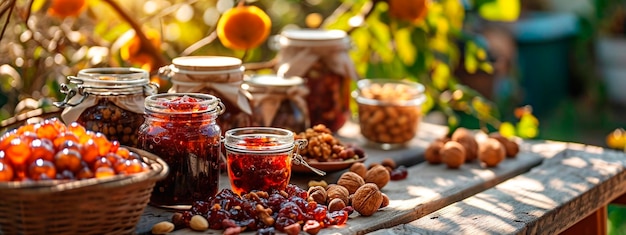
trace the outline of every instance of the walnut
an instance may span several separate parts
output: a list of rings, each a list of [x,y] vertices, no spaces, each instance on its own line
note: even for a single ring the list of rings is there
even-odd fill
[[[515,142],[503,136],[499,133],[495,132],[490,134],[489,133],[489,137],[497,139],[500,143],[504,146],[506,154],[507,157],[514,158],[517,154],[519,151],[519,145]]]
[[[451,138],[452,141],[455,141],[461,144],[462,144],[465,149],[465,161],[467,162],[475,160],[477,158],[478,144],[474,136],[468,129],[461,127],[457,129],[456,129]]]
[[[380,207],[381,208],[387,207],[389,205],[390,201],[389,197],[384,193],[382,193],[382,195],[383,199],[381,204]]]
[[[494,167],[498,165],[505,158],[506,154],[505,148],[501,142],[494,138],[489,138],[479,144],[478,156],[479,160],[483,163],[488,167]]]
[[[439,153],[441,149],[445,143],[446,142],[441,139],[437,139],[430,144],[425,151],[424,156],[425,156],[425,160],[431,164],[439,164],[442,162],[441,157]]]
[[[381,189],[389,182],[390,178],[390,174],[388,170],[383,166],[382,165],[378,165],[368,170],[364,179],[366,183],[372,183],[376,184],[379,189]]]
[[[359,162],[355,162],[357,163],[353,163],[350,168],[349,171],[356,173],[360,176],[364,178],[367,171],[367,168],[364,163]]]
[[[391,158],[386,158],[381,161],[381,165],[383,165],[383,166],[391,168],[392,170],[396,168],[397,166],[396,161]]]
[[[383,197],[382,194],[376,185],[372,183],[367,183],[362,186],[358,188],[356,192],[353,194],[352,203],[352,207],[363,216],[370,216],[376,212],[380,207],[383,201]]]
[[[447,141],[444,145],[440,152],[441,157],[443,162],[450,168],[459,168],[465,161],[466,151],[463,145],[455,141]]]
[[[343,186],[347,189],[350,194],[354,193],[357,189],[365,183],[364,179],[360,176],[357,174],[353,172],[344,172],[340,177],[337,182],[337,184]]]
[[[340,185],[334,184],[330,184],[326,190],[327,192],[327,200],[328,202],[332,201],[332,199],[338,198],[342,200],[347,205],[349,205],[349,198],[350,194],[348,190],[344,187]]]
[[[315,187],[310,187],[308,191],[309,197],[308,201],[314,201],[318,203],[319,204],[325,204],[327,200],[327,193],[325,188],[320,186],[313,186]]]
[[[328,211],[330,212],[337,211],[341,210],[346,207],[346,203],[341,199],[339,198],[333,198],[328,204]]]

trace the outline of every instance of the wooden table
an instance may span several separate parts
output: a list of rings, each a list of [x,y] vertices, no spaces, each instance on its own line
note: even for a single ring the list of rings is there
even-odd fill
[[[606,211],[603,222],[601,211],[608,203],[626,192],[626,154],[594,147],[568,143],[544,141],[527,141],[522,143],[520,154],[515,158],[508,158],[495,168],[485,168],[476,163],[465,164],[459,170],[448,169],[443,165],[433,165],[423,162],[423,151],[429,143],[447,132],[446,127],[423,123],[417,138],[408,145],[390,150],[383,150],[366,143],[358,133],[358,126],[349,126],[338,132],[344,142],[354,142],[364,147],[368,157],[366,164],[378,162],[387,157],[394,158],[398,163],[409,167],[409,178],[399,181],[392,181],[381,190],[390,197],[390,205],[367,218],[353,214],[346,225],[322,229],[320,234],[411,234],[508,234],[531,233],[553,234],[563,232],[580,221],[590,220],[592,225],[606,224]],[[148,206],[137,228],[138,234],[149,234],[150,227],[157,222],[170,219],[172,212]],[[308,181],[322,179],[334,183],[343,170],[321,177],[303,174],[293,174],[291,182],[305,188]],[[172,234],[218,234],[222,231],[193,232],[189,230],[179,230]],[[225,173],[220,180],[220,188],[230,188]],[[601,226],[596,226],[595,232],[601,231]]]

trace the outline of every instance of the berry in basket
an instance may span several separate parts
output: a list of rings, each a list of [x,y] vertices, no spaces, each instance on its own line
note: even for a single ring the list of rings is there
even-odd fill
[[[57,119],[53,118],[37,123],[26,124],[6,133],[0,139],[0,182],[14,181],[45,180],[68,180],[94,178],[102,178],[117,175],[124,175],[147,171],[150,167],[144,163],[139,155],[122,146],[116,141],[109,141],[102,133],[88,131],[78,123],[72,123],[67,126]]]

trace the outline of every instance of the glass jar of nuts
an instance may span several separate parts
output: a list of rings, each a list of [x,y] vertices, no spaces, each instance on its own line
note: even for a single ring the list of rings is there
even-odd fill
[[[358,105],[359,123],[362,135],[370,141],[381,144],[402,144],[407,142],[414,138],[417,132],[422,115],[421,110],[421,106],[425,100],[424,89],[424,85],[417,83],[403,80],[385,79],[364,79],[357,82],[357,89],[353,94]]]
[[[341,128],[350,117],[349,103],[350,99],[350,85],[351,79],[358,79],[353,63],[348,55],[349,41],[346,32],[339,30],[290,30],[282,32],[278,38],[279,50],[277,57],[278,61],[276,69],[279,76],[284,77],[290,77],[295,76],[304,78],[310,93],[307,97],[307,101],[311,125],[323,124],[334,132]]]
[[[250,104],[250,94],[241,88],[244,76],[244,68],[241,60],[233,57],[215,56],[188,56],[174,58],[171,65],[162,67],[159,71],[160,76],[171,79],[172,85],[168,93],[203,93],[213,95],[221,99],[221,101],[226,107],[224,113],[218,118],[217,122],[222,128],[222,130],[227,130],[238,127],[246,127],[251,125],[252,119],[252,110]]]
[[[253,114],[253,123],[255,126],[276,127],[288,129],[295,132],[301,132],[310,126],[306,98],[308,94],[308,90],[303,84],[303,79],[299,77],[282,78],[274,75],[258,75],[245,78],[243,88],[247,90],[252,94]]]
[[[80,70],[77,76],[68,76],[69,84],[61,84],[61,92],[66,94],[64,101],[55,103],[56,106],[64,108],[60,118],[66,123],[77,122],[89,130],[103,133],[110,140],[115,140],[126,146],[137,147],[137,130],[144,121],[144,103],[145,97],[157,93],[157,85],[150,83],[148,71],[134,68],[90,68]]]

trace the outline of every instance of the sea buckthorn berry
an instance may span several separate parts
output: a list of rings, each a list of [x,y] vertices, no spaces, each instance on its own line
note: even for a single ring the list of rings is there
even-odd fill
[[[35,132],[39,138],[46,138],[52,140],[53,140],[58,136],[60,132],[64,132],[66,129],[63,123],[62,123],[57,119],[47,119],[42,122],[35,124]]]
[[[117,151],[121,145],[119,141],[115,140],[114,140],[110,142],[110,145],[109,152],[113,153],[117,152]]]
[[[95,175],[96,178],[103,178],[110,177],[115,175],[115,170],[110,167],[104,166],[100,166],[102,167],[96,168]]]
[[[87,131],[85,127],[76,122],[72,122],[71,124],[67,126],[67,131],[71,132],[78,137],[80,137],[87,134],[86,133]]]
[[[14,177],[14,171],[12,166],[5,160],[0,159],[0,182],[6,182],[11,181]]]
[[[73,172],[77,172],[81,169],[82,165],[82,158],[79,152],[73,149],[66,148],[58,152],[55,156],[55,163],[56,167],[60,170],[69,170]]]
[[[75,176],[73,172],[68,170],[63,170],[62,172],[58,172],[56,176],[56,179],[60,179],[69,180],[75,179]]]
[[[5,150],[5,152],[12,164],[15,166],[24,164],[30,156],[31,152],[30,146],[30,142],[26,140],[27,139],[21,136],[11,140],[9,146]]]
[[[20,135],[27,132],[35,132],[35,123],[31,123],[22,126],[16,129],[16,130],[15,134]]]
[[[49,161],[43,160],[44,159],[39,159],[37,160],[31,164],[28,170],[28,177],[34,180],[39,180],[54,179],[56,176],[56,171],[55,164]]]
[[[57,147],[55,147],[57,150],[70,149],[80,152],[82,151],[82,146],[77,142],[71,140],[67,140]]]
[[[85,179],[94,178],[95,175],[93,171],[87,166],[83,166],[76,174],[76,178],[79,179]]]
[[[99,157],[95,163],[94,163],[92,168],[95,170],[96,169],[103,167],[109,167],[109,168],[113,167],[113,165],[108,158],[103,156],[104,157]]]
[[[64,133],[60,133],[56,138],[52,139],[53,141],[54,147],[57,149],[62,149],[62,147],[61,146],[68,141],[70,141],[74,142],[78,144],[79,143],[79,139],[76,135],[71,132],[62,132]]]
[[[129,159],[130,155],[130,150],[127,148],[123,147],[119,147],[115,153],[121,157],[125,159]]]
[[[142,172],[144,171],[144,166],[142,162],[138,160],[124,160],[115,165],[115,171],[119,174],[132,174]]]
[[[47,139],[34,139],[30,144],[30,148],[31,152],[29,161],[27,164],[29,165],[34,161],[37,159],[43,159],[49,161],[53,161],[56,152],[51,141]]]
[[[99,155],[103,156],[110,152],[112,145],[104,134],[97,132],[91,137],[98,146],[99,150]]]
[[[99,148],[97,144],[95,143],[93,139],[90,139],[85,142],[82,145],[81,153],[83,161],[84,161],[89,164],[93,164],[97,159],[99,155]]]
[[[0,150],[4,150],[5,149],[9,146],[12,139],[18,137],[14,129],[13,131],[7,132],[2,135],[2,137],[0,137]]]
[[[110,162],[110,166],[114,166],[118,164],[118,163],[122,163],[125,159],[118,155],[119,154],[113,153],[107,153],[104,157]]]

